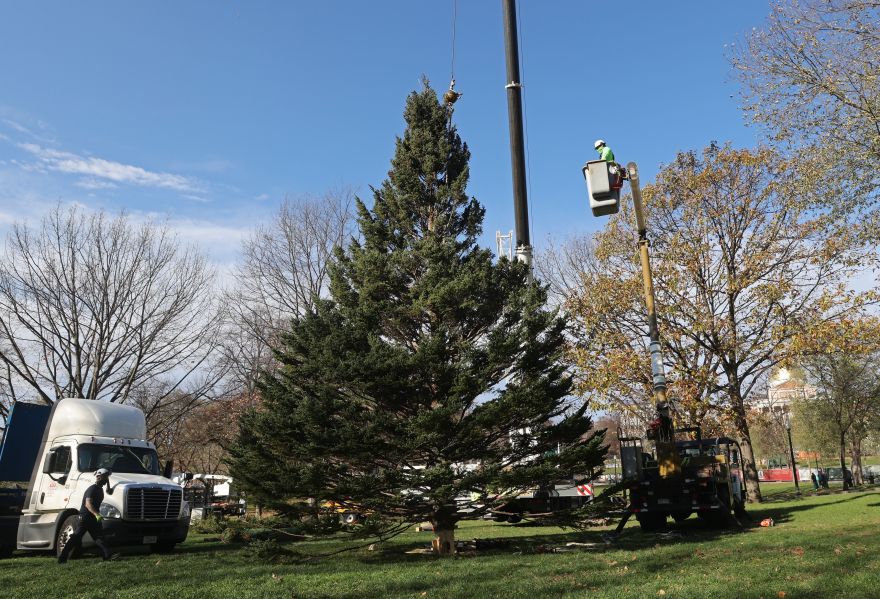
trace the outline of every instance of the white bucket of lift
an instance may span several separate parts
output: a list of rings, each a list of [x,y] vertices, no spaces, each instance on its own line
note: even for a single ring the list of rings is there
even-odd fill
[[[603,160],[588,161],[582,169],[583,174],[586,182],[591,210],[594,216],[601,216],[615,214],[619,211],[620,188],[613,185],[619,177],[615,169],[620,168],[616,165]]]

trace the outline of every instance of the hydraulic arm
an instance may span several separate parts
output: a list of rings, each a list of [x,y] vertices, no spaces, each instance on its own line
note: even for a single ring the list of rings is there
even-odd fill
[[[655,442],[660,477],[664,478],[681,475],[681,461],[674,444],[674,430],[666,395],[666,383],[657,317],[649,254],[649,243],[641,194],[637,166],[633,161],[627,164],[628,178],[630,182],[638,234],[638,243],[643,279],[646,306],[649,326],[650,352],[656,417],[649,430],[649,435]]]

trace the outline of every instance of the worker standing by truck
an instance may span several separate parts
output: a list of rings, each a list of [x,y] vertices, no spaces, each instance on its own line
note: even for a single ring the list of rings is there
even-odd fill
[[[102,554],[102,559],[106,561],[118,558],[119,554],[112,554],[103,541],[102,522],[103,518],[99,511],[104,498],[104,492],[102,488],[106,485],[108,494],[112,494],[113,490],[109,484],[110,470],[106,468],[101,468],[95,472],[96,482],[86,489],[83,496],[83,500],[79,515],[79,522],[76,529],[66,542],[58,559],[59,564],[66,563],[72,551],[81,546],[83,535],[89,533]]]

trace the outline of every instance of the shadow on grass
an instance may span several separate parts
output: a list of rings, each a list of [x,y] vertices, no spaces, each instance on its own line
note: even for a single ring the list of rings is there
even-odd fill
[[[794,488],[788,489],[784,491],[775,491],[763,494],[763,501],[761,505],[784,502],[795,501],[808,498],[857,493],[863,493],[875,491],[875,487],[867,486],[853,487],[846,491],[839,487],[830,489],[821,489],[817,491],[811,488],[802,490],[799,496]]]
[[[772,518],[776,524],[791,521],[793,514],[834,505],[846,503],[863,498],[865,494],[859,493],[854,494],[839,492],[840,493],[825,494],[825,496],[834,495],[838,495],[841,497],[833,501],[827,501],[820,503],[809,503],[780,506],[775,506],[773,502],[765,502],[761,504],[752,505],[747,508],[747,512],[752,522],[750,528],[759,526],[760,521],[766,518]]]
[[[636,526],[628,525],[621,535],[607,543],[609,529],[602,529],[530,535],[509,538],[497,537],[477,539],[477,551],[467,549],[459,553],[459,557],[478,557],[490,555],[544,553],[563,546],[570,542],[587,544],[584,550],[598,552],[621,549],[632,550],[652,548],[661,545],[703,543],[734,536],[750,530],[761,528],[760,521],[771,517],[776,525],[791,522],[797,513],[844,504],[863,498],[865,494],[861,492],[832,491],[821,496],[837,496],[833,501],[797,503],[797,497],[792,493],[795,503],[782,505],[782,499],[749,506],[746,516],[722,528],[695,516],[678,523],[669,522],[668,530],[663,533],[644,533]],[[414,541],[379,552],[374,556],[367,556],[359,558],[366,563],[409,562],[430,559],[435,556],[423,554],[406,554],[409,550],[429,548],[431,543]],[[541,525],[537,523],[521,523],[514,525],[518,530]],[[457,541],[472,541],[467,537],[458,537]]]
[[[187,544],[176,547],[171,554],[191,554],[227,552],[238,551],[248,546],[246,542],[223,543],[219,541],[210,540],[203,543],[191,544]],[[154,553],[151,555],[163,555],[159,553]]]
[[[747,517],[723,529],[694,516],[675,524],[670,518],[667,533],[642,533],[633,517],[620,536],[609,542],[605,542],[611,529],[606,527],[591,529],[528,534],[529,529],[544,526],[538,521],[528,521],[504,527],[527,533],[521,536],[508,536],[500,529],[497,535],[482,529],[483,536],[472,537],[465,528],[455,539],[465,545],[458,553],[459,558],[468,558],[503,555],[550,553],[571,543],[585,544],[577,550],[591,552],[602,552],[608,550],[635,550],[651,548],[661,545],[683,545],[708,542],[737,535],[760,527],[761,519],[772,518],[777,525],[792,521],[796,513],[847,503],[864,497],[865,493],[845,493],[839,491],[825,494],[837,496],[833,501],[799,503],[796,496],[791,493],[793,503],[782,505],[781,493],[765,503],[748,506]],[[381,564],[418,563],[434,559],[444,559],[430,554],[406,552],[430,548],[432,535],[421,538],[380,545],[378,551],[364,551],[363,548],[345,552],[361,563],[376,565]],[[247,549],[247,543],[222,544],[216,536],[193,540],[175,549],[175,554],[193,555],[200,554],[233,554]],[[282,542],[292,555],[291,563],[312,563],[335,559],[336,555],[329,555],[310,542]],[[339,539],[314,539],[319,542],[334,541]],[[816,497],[812,493],[802,498],[806,499]]]
[[[700,543],[739,534],[745,530],[733,524],[726,528],[719,528],[694,516],[680,523],[672,524],[665,533],[644,533],[636,526],[629,526],[616,540],[608,540],[609,529],[603,529],[510,537],[497,537],[481,538],[459,537],[455,540],[463,543],[465,549],[460,549],[456,555],[457,559],[479,558],[491,556],[514,555],[527,555],[573,551],[592,553],[601,553],[606,551],[647,549],[662,544]],[[432,554],[406,552],[430,547],[430,542],[411,542],[394,546],[372,555],[357,557],[362,563],[377,564],[422,562],[433,559],[446,559]],[[566,547],[568,543],[580,544],[570,549]]]
[[[148,547],[135,545],[125,546],[110,545],[111,551],[120,553],[123,558],[134,558],[150,556],[159,558],[166,556],[180,554],[191,554],[214,553],[237,551],[246,547],[246,543],[238,543],[224,544],[218,539],[208,539],[204,543],[200,542],[177,545],[171,553],[152,552]],[[17,551],[12,555],[12,559],[49,559],[53,561],[57,559],[54,551]],[[80,551],[72,560],[84,560],[97,559],[101,556],[96,548],[92,547]]]

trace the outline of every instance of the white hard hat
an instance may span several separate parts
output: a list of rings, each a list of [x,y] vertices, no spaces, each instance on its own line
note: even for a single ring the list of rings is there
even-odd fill
[[[597,139],[594,144],[594,148],[598,149],[600,146],[605,145],[605,141],[601,139]]]
[[[94,472],[94,476],[98,477],[99,476],[108,476],[112,474],[112,471],[106,468],[100,468]]]

